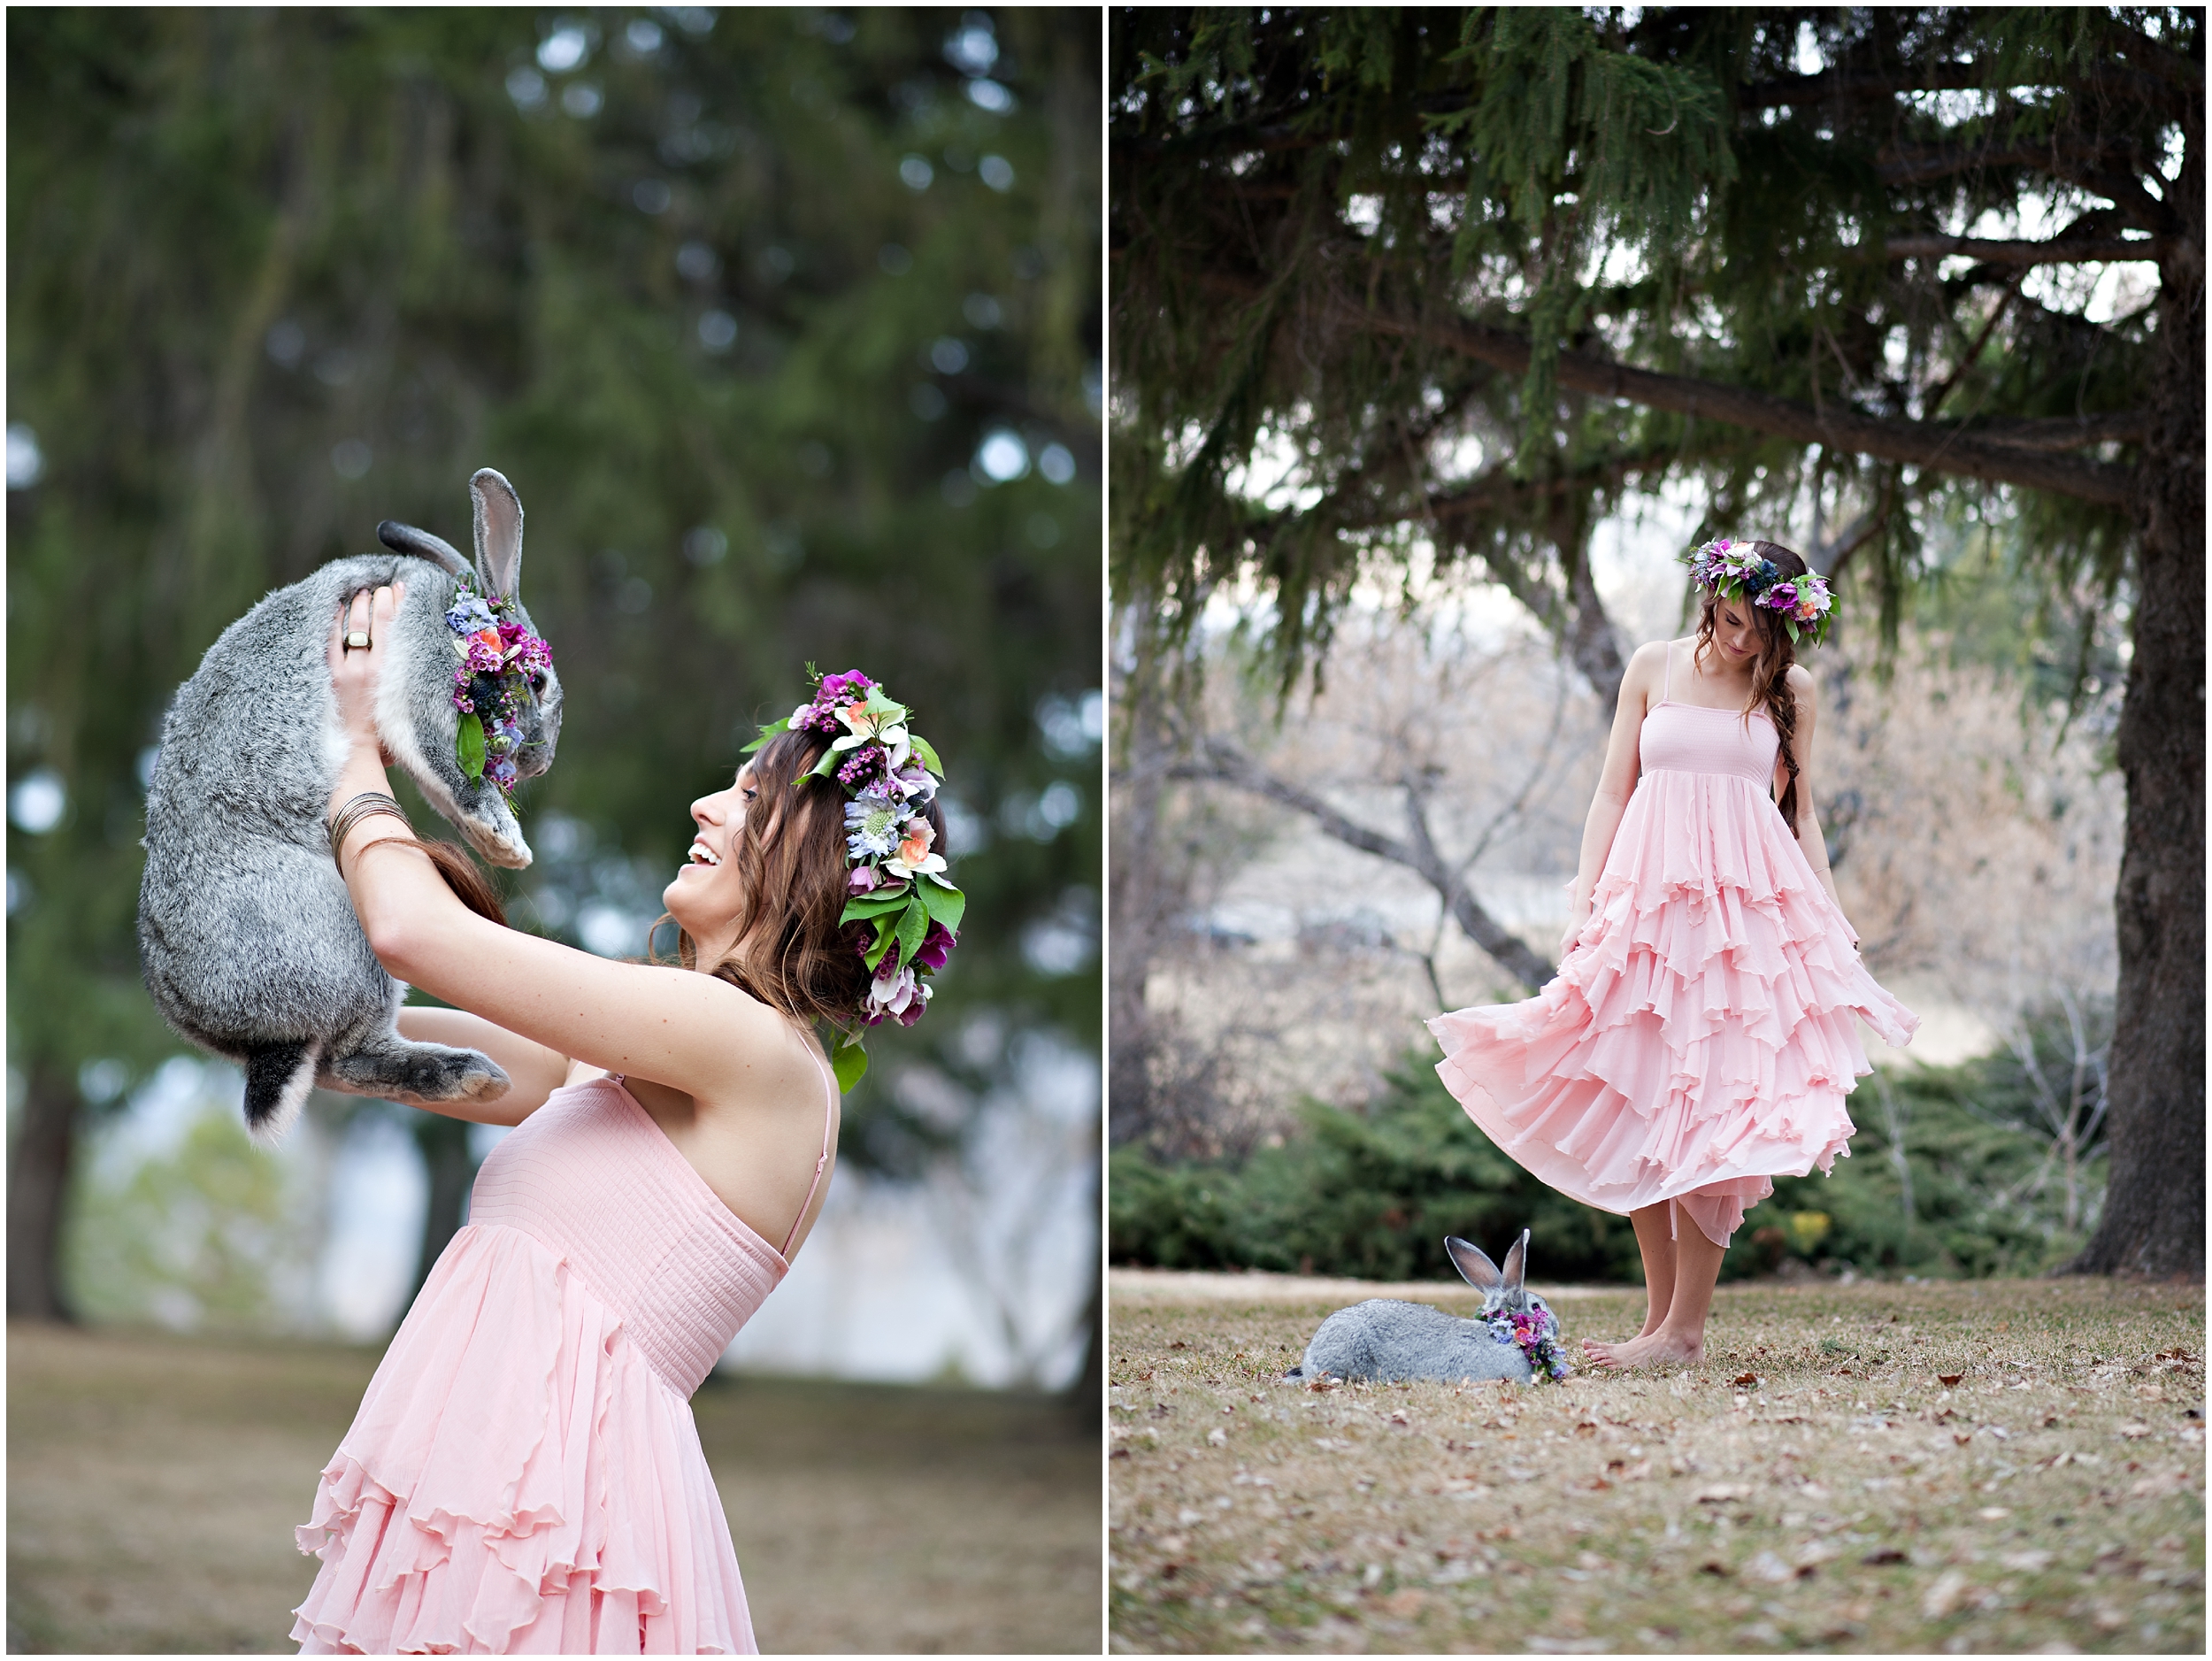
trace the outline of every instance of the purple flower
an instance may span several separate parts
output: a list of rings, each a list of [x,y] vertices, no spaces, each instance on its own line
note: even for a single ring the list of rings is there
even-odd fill
[[[817,704],[833,704],[862,699],[877,684],[862,672],[852,671],[824,677],[817,696]]]
[[[836,773],[839,781],[849,789],[859,792],[887,773],[887,753],[879,745],[870,744],[855,750]]]
[[[853,868],[849,873],[849,890],[855,894],[865,894],[872,891],[879,886],[881,880],[876,869],[870,865],[860,865]]]
[[[934,971],[944,966],[950,951],[956,943],[956,937],[939,923],[933,921],[923,941],[914,952],[911,961],[914,965]]]

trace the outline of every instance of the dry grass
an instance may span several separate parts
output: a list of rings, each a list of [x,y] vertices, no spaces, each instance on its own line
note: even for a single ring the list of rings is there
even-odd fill
[[[9,1333],[8,1634],[11,1652],[278,1652],[317,1565],[292,1548],[316,1479],[356,1409],[379,1352],[336,1345],[226,1343],[15,1326]],[[755,1379],[713,1380],[694,1402],[703,1441],[727,1510],[762,1645],[786,1652],[1096,1650],[1100,1588],[1097,1435],[1054,1402],[987,1394]]]
[[[2071,1281],[1723,1288],[1702,1366],[1624,1379],[1585,1375],[1537,1387],[1410,1385],[1306,1390],[1277,1382],[1335,1299],[1223,1276],[1204,1292],[1118,1273],[1111,1290],[1110,1642],[1121,1651],[2203,1651],[2202,1289]],[[1567,1336],[1629,1334],[1641,1316],[1640,1291],[1560,1297]],[[1424,1297],[1465,1313],[1475,1301],[1445,1288],[1371,1288],[1363,1294]]]

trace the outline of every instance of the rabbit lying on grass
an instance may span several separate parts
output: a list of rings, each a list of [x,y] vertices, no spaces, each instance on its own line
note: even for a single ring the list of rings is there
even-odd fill
[[[488,768],[471,777],[457,754],[456,633],[445,617],[465,578],[480,595],[516,597],[524,515],[507,480],[487,468],[473,475],[475,569],[439,537],[387,520],[378,535],[394,552],[340,559],[266,596],[221,634],[178,694],[166,719],[148,796],[139,931],[143,978],[161,1014],[185,1038],[245,1065],[245,1119],[257,1142],[272,1145],[290,1128],[312,1084],[348,1093],[428,1101],[484,1100],[505,1093],[507,1075],[480,1051],[402,1040],[394,1027],[403,990],[372,953],[329,849],[325,818],[344,758],[327,657],[342,604],[366,588],[404,583],[399,611],[375,643],[382,660],[376,715],[379,735],[391,760],[491,864],[518,869],[533,857],[511,804]],[[524,700],[513,776],[534,777],[550,765],[560,722],[562,690],[549,665]]]
[[[1327,1316],[1311,1339],[1300,1365],[1286,1374],[1286,1380],[1313,1382],[1325,1379],[1392,1381],[1413,1380],[1531,1381],[1536,1370],[1528,1350],[1491,1324],[1492,1317],[1524,1317],[1521,1325],[1549,1338],[1548,1354],[1556,1355],[1557,1319],[1541,1298],[1525,1290],[1523,1284],[1529,1234],[1525,1229],[1507,1255],[1502,1273],[1479,1249],[1455,1236],[1445,1239],[1448,1254],[1465,1280],[1485,1296],[1482,1311],[1473,1319],[1457,1318],[1429,1304],[1387,1299],[1370,1299]]]

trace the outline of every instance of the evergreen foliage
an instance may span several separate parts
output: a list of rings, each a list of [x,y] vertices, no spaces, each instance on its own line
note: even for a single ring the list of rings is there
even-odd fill
[[[529,515],[525,590],[569,689],[558,765],[520,804],[541,864],[504,885],[523,898],[573,883],[534,914],[575,940],[577,893],[629,883],[627,911],[656,911],[633,871],[676,869],[691,834],[687,804],[729,778],[757,726],[799,701],[805,663],[866,668],[913,705],[948,760],[971,924],[929,1025],[879,1045],[885,1073],[849,1104],[846,1156],[909,1172],[951,1134],[886,1088],[902,1061],[926,1057],[979,1098],[1010,1066],[1007,1050],[955,1042],[972,1015],[1097,1042],[1096,973],[1077,951],[1041,970],[1021,950],[1025,932],[1096,933],[1100,812],[1078,711],[1098,681],[1097,31],[1073,13],[608,8],[552,15],[470,8],[424,11],[45,10],[10,15],[9,411],[42,463],[10,496],[9,777],[50,773],[69,805],[58,827],[10,842],[10,1057],[29,1106],[76,1105],[79,1066],[111,1057],[140,1074],[178,1049],[139,989],[134,938],[142,765],[167,700],[219,629],[262,594],[333,557],[374,549],[376,522],[396,517],[467,545],[466,478],[491,464],[515,481]]]
[[[1135,1142],[1114,1150],[1110,1165],[1110,1247],[1113,1261],[1166,1268],[1256,1269],[1388,1280],[1453,1279],[1441,1239],[1453,1233],[1497,1253],[1526,1227],[1537,1280],[1640,1282],[1639,1254],[1629,1219],[1573,1203],[1540,1182],[1491,1144],[1448,1094],[1427,1057],[1414,1057],[1363,1113],[1309,1102],[1303,1134],[1236,1162],[1172,1163]],[[1724,1262],[1724,1279],[1774,1273],[1790,1260],[1825,1271],[1970,1278],[2042,1273],[2080,1247],[2086,1229],[2069,1229],[2035,1121],[2033,1091],[2016,1057],[2001,1052],[1952,1068],[1907,1068],[1863,1081],[1850,1103],[1859,1130],[1832,1174],[1777,1179],[1774,1196],[1747,1212]],[[2090,1142],[2085,1161],[2093,1198],[2101,1185],[2101,1144]],[[2048,1051],[2061,1042],[2055,1015],[2038,1024],[2037,1042]],[[1909,1213],[1897,1156],[1901,1145],[1912,1185]],[[1874,1099],[1888,1091],[1894,1119]]]
[[[2019,253],[1947,257],[1936,239],[2040,207],[2067,242],[2148,260],[2153,237],[2118,250],[2124,228],[2162,234],[2183,117],[2201,87],[2198,13],[2172,11],[1448,8],[1165,10],[1118,12],[1110,47],[1117,345],[1118,592],[1156,594],[1173,626],[1219,584],[1248,576],[1272,599],[1286,668],[1319,647],[1356,572],[1402,559],[1415,526],[1448,565],[1573,565],[1575,533],[1623,495],[1680,473],[1704,485],[1716,532],[1783,512],[1807,487],[1888,511],[1855,568],[1890,627],[1921,565],[1914,505],[1958,475],[2042,486],[2059,502],[2034,511],[2037,542],[2068,592],[2085,574],[2109,595],[2124,556],[2124,442],[2083,462],[2056,453],[2091,442],[2021,422],[2139,414],[2152,327],[2143,302],[2093,321],[2080,294],[2027,297]],[[1629,385],[1608,397],[1559,382],[1562,351],[1785,400],[1824,419],[1859,416],[1918,453],[1905,460],[1866,456],[1842,426],[1810,449],[1797,434],[1651,403]],[[1241,468],[1263,442],[1289,450],[1312,504],[1270,511],[1244,492]],[[1989,471],[1982,448],[2005,442],[2018,466]]]

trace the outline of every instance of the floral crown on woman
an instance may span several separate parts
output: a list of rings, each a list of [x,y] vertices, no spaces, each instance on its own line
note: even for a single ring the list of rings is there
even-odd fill
[[[1786,577],[1773,562],[1758,554],[1755,541],[1723,538],[1704,543],[1681,558],[1690,566],[1693,581],[1725,600],[1768,609],[1780,613],[1792,642],[1818,645],[1828,630],[1834,604],[1825,578],[1809,570],[1797,577]]]
[[[927,978],[943,966],[958,937],[965,896],[946,876],[946,859],[932,849],[936,836],[923,811],[934,797],[942,777],[941,763],[930,745],[910,729],[908,708],[890,699],[879,683],[858,671],[825,676],[809,665],[817,692],[784,719],[764,727],[746,754],[787,731],[832,734],[830,747],[807,778],[833,779],[846,794],[847,899],[841,918],[873,975],[855,1019],[857,1027],[872,1027],[888,1019],[910,1027],[919,1019],[933,992]],[[849,1089],[868,1065],[857,1028],[847,1032],[832,1057],[841,1089]]]

